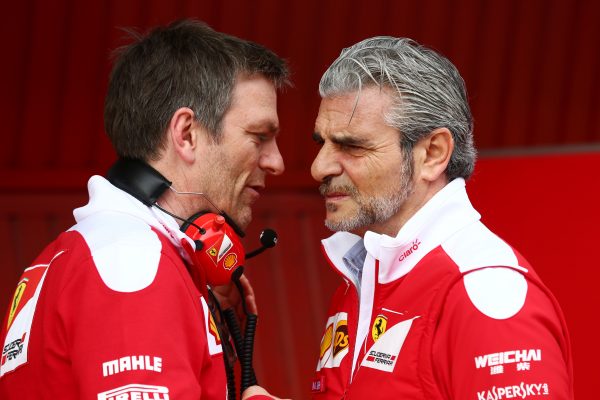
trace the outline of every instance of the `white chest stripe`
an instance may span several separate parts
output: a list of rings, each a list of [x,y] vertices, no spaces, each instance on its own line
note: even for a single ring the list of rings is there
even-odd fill
[[[351,376],[354,376],[354,372],[356,368],[359,354],[362,346],[364,346],[367,335],[370,329],[370,324],[373,307],[375,286],[376,282],[375,268],[376,262],[370,255],[367,255],[363,268],[359,310],[358,323],[356,339],[354,346],[354,351]]]

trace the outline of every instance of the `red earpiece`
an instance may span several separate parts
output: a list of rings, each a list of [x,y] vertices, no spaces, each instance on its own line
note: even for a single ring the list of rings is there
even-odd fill
[[[239,236],[235,231],[233,227],[229,225],[223,215],[211,213],[199,213],[189,219],[181,228],[183,232],[196,242],[196,246],[195,257],[197,262],[203,268],[207,283],[212,286],[223,285],[231,282],[232,274],[241,266],[245,264],[245,252]]]

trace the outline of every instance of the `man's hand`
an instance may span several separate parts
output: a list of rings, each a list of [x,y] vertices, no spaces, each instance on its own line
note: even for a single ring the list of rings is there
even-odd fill
[[[251,397],[254,396],[261,396],[256,398],[256,400],[268,399],[281,400],[291,400],[289,399],[281,399],[268,393],[264,388],[255,385],[250,387],[243,392],[242,396],[242,400],[246,400],[247,399],[252,400]]]
[[[245,313],[244,315],[240,294],[236,286],[232,281],[228,285],[218,286],[211,288],[220,305],[221,309],[225,310],[232,307],[235,311],[239,321],[243,324],[245,320]],[[240,278],[240,282],[244,292],[244,295],[248,312],[252,314],[257,314],[257,308],[253,289],[249,281],[244,274]]]

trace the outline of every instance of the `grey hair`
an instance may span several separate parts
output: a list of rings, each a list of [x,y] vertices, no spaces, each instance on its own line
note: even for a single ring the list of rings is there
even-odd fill
[[[465,84],[457,69],[449,60],[432,50],[420,45],[411,39],[381,36],[367,39],[343,50],[340,55],[327,70],[320,81],[319,90],[321,97],[325,98],[358,91],[358,97],[363,87],[376,86],[392,93],[393,99],[392,105],[384,117],[387,124],[399,130],[400,134],[400,143],[404,155],[412,159],[412,149],[416,143],[437,128],[446,127],[451,133],[455,143],[454,150],[446,170],[448,181],[459,177],[468,178],[473,173],[476,157],[476,152],[473,142],[473,121],[468,102]]]

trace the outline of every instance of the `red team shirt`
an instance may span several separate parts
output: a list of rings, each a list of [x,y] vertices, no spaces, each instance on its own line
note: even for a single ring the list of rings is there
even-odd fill
[[[184,262],[188,257],[181,245],[181,240],[188,240],[171,217],[146,206],[113,186],[102,177],[93,177],[89,183],[90,203],[74,212],[77,224],[50,244],[24,273],[18,285],[0,331],[2,354],[0,366],[0,398],[4,400],[75,399],[119,400],[226,399],[226,382],[220,338],[206,303],[191,279]]]
[[[320,349],[319,359],[312,389],[314,399],[400,399],[493,400],[514,399],[551,400],[573,399],[571,354],[567,329],[558,304],[523,257],[484,226],[468,200],[463,179],[457,179],[446,186],[406,223],[395,238],[369,232],[362,238],[347,232],[340,232],[323,241],[323,248],[329,262],[344,280],[334,295]],[[361,239],[364,246],[362,272],[360,280],[347,262],[349,250],[359,248]]]

